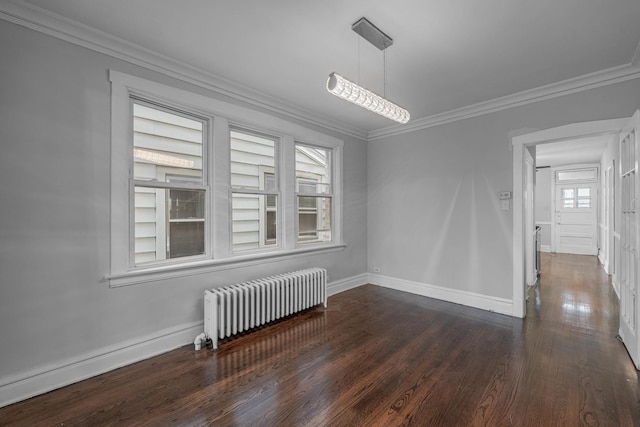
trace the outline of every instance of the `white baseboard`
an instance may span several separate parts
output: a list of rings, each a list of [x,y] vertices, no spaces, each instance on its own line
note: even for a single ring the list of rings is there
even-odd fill
[[[327,285],[327,291],[328,297],[345,291],[351,289],[364,285],[368,283],[368,274],[364,273],[353,277],[332,282]]]
[[[162,330],[153,334],[124,342],[120,344],[101,348],[84,355],[60,361],[9,377],[0,378],[0,407],[5,406],[59,388],[66,386],[91,377],[152,357],[183,346],[193,341],[195,337],[203,331],[203,322],[196,322]]]
[[[412,281],[374,274],[369,274],[369,283],[388,288],[459,304],[507,315],[513,316],[513,304],[512,300],[501,298],[488,296],[467,291],[456,290]]]
[[[541,245],[540,247],[540,251],[543,252],[550,253],[551,251],[551,246],[549,245]]]
[[[0,408],[4,406],[78,382],[101,374],[169,351],[191,343],[203,330],[203,322],[196,322],[162,330],[152,334],[115,345],[104,347],[77,357],[59,361],[22,373],[0,379]],[[332,295],[370,283],[376,285],[504,314],[512,315],[512,302],[506,299],[491,297],[470,292],[454,290],[426,284],[378,275],[363,274],[329,283],[327,287],[328,295]]]
[[[167,329],[116,345],[104,347],[80,356],[59,361],[25,372],[8,377],[0,378],[0,408],[31,397],[84,380],[118,368],[164,353],[191,343],[204,329],[202,321]],[[327,295],[333,295],[368,283],[368,274],[364,274],[332,282],[327,285]]]

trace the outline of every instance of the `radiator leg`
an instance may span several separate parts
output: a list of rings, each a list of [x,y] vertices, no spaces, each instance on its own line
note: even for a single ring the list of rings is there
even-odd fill
[[[203,332],[196,337],[194,341],[195,350],[197,351],[201,349],[202,347],[202,342],[206,340],[206,334]]]

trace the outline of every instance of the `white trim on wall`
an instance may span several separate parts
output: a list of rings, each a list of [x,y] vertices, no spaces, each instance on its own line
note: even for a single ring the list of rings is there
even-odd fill
[[[0,407],[4,406],[111,371],[120,367],[153,357],[192,343],[195,336],[202,332],[203,322],[199,321],[162,330],[146,336],[127,341],[117,345],[104,347],[89,353],[0,379]],[[495,297],[386,276],[365,273],[359,275],[331,282],[327,286],[328,295],[331,296],[367,284],[371,284],[440,300],[507,315],[512,315],[512,300]]]
[[[513,315],[512,301],[507,299],[489,296],[472,292],[459,290],[413,281],[375,274],[368,274],[368,282],[371,284],[401,291],[436,299],[502,314],[509,315]]]
[[[0,407],[5,406],[59,388],[84,380],[118,368],[155,356],[162,354],[190,343],[203,329],[203,322],[195,322],[162,330],[149,335],[124,342],[117,345],[104,347],[76,357],[60,361],[9,377],[0,379]]]
[[[113,287],[124,286],[194,274],[231,268],[270,259],[318,250],[344,249],[342,239],[342,173],[344,140],[339,139],[271,115],[118,71],[111,69],[109,75],[112,91],[111,156],[111,259],[110,272],[104,279]],[[132,94],[164,104],[182,106],[214,121],[213,136],[221,138],[216,142],[215,138],[211,141],[210,152],[215,154],[213,158],[213,177],[209,177],[208,182],[217,214],[213,215],[211,241],[214,253],[209,253],[199,259],[144,267],[133,266],[130,248],[131,237],[130,206],[122,201],[130,197],[128,164],[122,159],[130,159],[130,100]],[[259,129],[282,137],[282,152],[294,153],[293,141],[299,141],[332,150],[333,213],[331,242],[299,245],[294,234],[285,234],[282,248],[265,250],[259,253],[233,255],[230,250],[231,220],[220,215],[227,211],[230,216],[229,195],[218,188],[228,188],[230,156],[228,152],[229,119],[243,126]],[[283,194],[292,194],[295,180],[291,179],[289,190],[282,188]],[[292,170],[294,163],[281,165],[285,169]],[[294,212],[292,206],[283,211]],[[294,155],[289,154],[291,161],[295,161]],[[287,142],[291,144],[288,148],[283,145]]]
[[[10,377],[0,378],[0,407],[4,406],[72,384],[151,357],[159,355],[183,346],[193,343],[194,338],[203,331],[203,322],[199,321],[162,330],[146,336],[130,340],[116,345],[104,347],[91,352],[14,375]],[[329,296],[367,284],[368,276],[366,273],[328,283],[327,290]]]
[[[363,273],[363,274],[340,280],[329,283],[327,287],[327,292],[328,296],[336,295],[337,294],[369,283],[368,280],[369,278],[367,273]]]

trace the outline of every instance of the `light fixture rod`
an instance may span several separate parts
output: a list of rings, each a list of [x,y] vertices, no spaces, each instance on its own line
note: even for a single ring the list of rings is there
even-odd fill
[[[385,49],[393,44],[393,39],[392,39],[364,17],[362,17],[352,25],[352,30],[359,34],[363,38],[381,50]]]

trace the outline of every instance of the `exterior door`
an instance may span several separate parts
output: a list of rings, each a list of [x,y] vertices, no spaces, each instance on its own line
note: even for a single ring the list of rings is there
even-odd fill
[[[555,177],[556,181],[555,188],[555,228],[554,232],[555,252],[586,255],[597,255],[597,167],[566,170],[555,170]],[[562,174],[567,174],[568,179],[564,180]],[[572,179],[584,176],[584,180]]]
[[[620,165],[621,187],[621,213],[620,236],[621,240],[620,279],[620,324],[619,333],[636,367],[640,371],[640,341],[638,335],[640,303],[638,296],[638,283],[640,236],[639,215],[637,211],[638,199],[640,195],[640,184],[638,166],[638,129],[640,129],[640,109],[634,115],[620,134]]]

